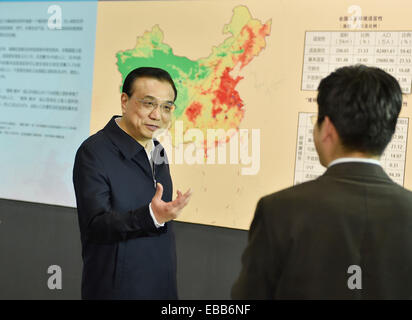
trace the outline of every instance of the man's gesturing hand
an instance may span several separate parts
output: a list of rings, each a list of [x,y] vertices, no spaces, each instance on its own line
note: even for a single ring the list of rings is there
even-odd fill
[[[179,215],[181,211],[188,203],[190,199],[192,192],[190,189],[183,195],[178,189],[177,193],[177,197],[174,201],[168,202],[164,202],[162,199],[163,190],[163,186],[159,183],[157,183],[156,192],[151,202],[151,206],[152,210],[157,222],[160,224],[167,222],[174,219]]]

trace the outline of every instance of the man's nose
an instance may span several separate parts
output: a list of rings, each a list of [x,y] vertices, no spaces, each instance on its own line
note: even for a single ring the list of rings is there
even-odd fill
[[[161,117],[161,112],[159,104],[158,106],[157,106],[153,109],[149,115],[150,118],[154,120],[159,120]]]

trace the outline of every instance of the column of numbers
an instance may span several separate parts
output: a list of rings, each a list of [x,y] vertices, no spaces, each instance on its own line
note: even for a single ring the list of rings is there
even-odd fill
[[[313,129],[317,116],[315,113],[299,113],[298,135],[295,166],[295,173],[294,184],[298,184],[307,181],[315,179],[323,173],[324,169],[320,164],[313,140]]]
[[[313,127],[316,120],[316,113],[299,113],[298,126],[298,135],[296,153],[295,170],[294,185],[304,182],[315,179],[324,173],[326,169],[320,165],[318,157],[313,140]],[[404,185],[404,176],[406,153],[406,146],[408,131],[408,118],[399,118],[394,135],[380,159],[381,164],[387,174],[398,184]]]
[[[355,64],[362,64],[378,67],[393,75],[399,82],[402,89],[403,93],[411,93],[412,75],[412,31],[398,31],[394,32],[386,31],[347,31],[345,32],[306,32],[305,43],[304,62],[302,78],[302,90],[317,90],[320,80],[336,69],[343,66]]]

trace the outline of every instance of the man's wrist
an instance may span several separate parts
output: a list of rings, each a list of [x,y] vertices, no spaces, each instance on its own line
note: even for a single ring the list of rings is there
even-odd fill
[[[158,228],[163,227],[165,223],[160,224],[156,219],[153,212],[151,205],[151,201],[149,204],[149,208],[150,214],[157,229]]]

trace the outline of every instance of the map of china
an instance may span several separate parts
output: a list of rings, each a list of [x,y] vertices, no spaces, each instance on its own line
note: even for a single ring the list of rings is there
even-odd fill
[[[230,35],[224,42],[212,48],[212,52],[206,57],[194,61],[182,56],[173,55],[173,49],[167,44],[163,42],[164,34],[157,24],[149,31],[145,32],[142,36],[137,38],[137,42],[134,49],[118,52],[116,56],[118,69],[122,75],[123,81],[129,72],[135,68],[143,66],[159,67],[168,71],[174,80],[177,88],[178,94],[176,102],[175,119],[183,121],[184,132],[192,128],[200,129],[206,138],[206,129],[238,129],[245,113],[244,104],[236,88],[243,76],[231,76],[232,70],[240,71],[252,61],[266,46],[265,38],[270,34],[271,20],[263,24],[258,19],[253,19],[247,7],[239,6],[233,9],[233,15],[230,23],[224,26],[223,33]],[[204,148],[211,143],[205,141]]]

